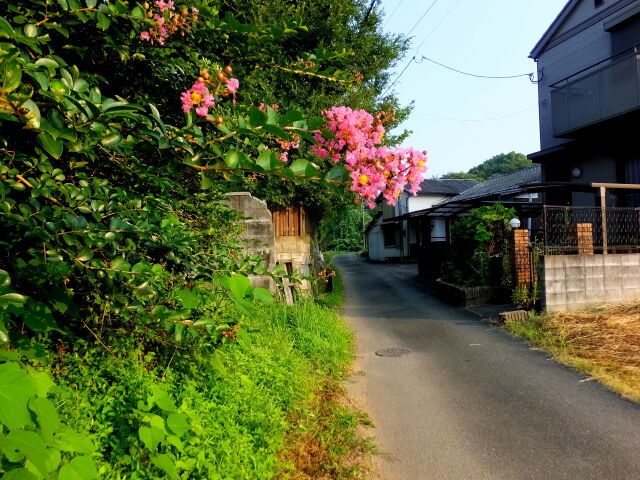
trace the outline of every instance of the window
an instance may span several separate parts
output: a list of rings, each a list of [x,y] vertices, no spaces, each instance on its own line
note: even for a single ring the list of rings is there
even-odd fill
[[[396,247],[398,244],[398,230],[395,225],[383,225],[382,228],[384,240],[384,247]]]
[[[604,0],[595,0],[595,6],[596,8],[601,6],[602,4],[603,6]]]

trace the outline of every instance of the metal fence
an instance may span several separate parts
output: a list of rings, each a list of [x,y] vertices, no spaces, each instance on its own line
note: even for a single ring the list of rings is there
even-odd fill
[[[598,207],[566,206],[544,206],[541,231],[537,232],[537,240],[543,242],[545,254],[551,255],[584,253],[585,245],[590,243],[584,234],[590,230],[593,253],[640,253],[640,208],[609,207],[605,209]]]

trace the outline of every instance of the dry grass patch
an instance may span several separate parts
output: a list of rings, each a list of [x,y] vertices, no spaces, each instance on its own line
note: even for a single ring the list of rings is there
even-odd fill
[[[574,312],[554,313],[546,313],[539,316],[533,314],[527,322],[513,323],[506,326],[509,330],[550,351],[558,361],[572,366],[586,373],[629,399],[640,402],[640,302],[621,305],[604,305]]]

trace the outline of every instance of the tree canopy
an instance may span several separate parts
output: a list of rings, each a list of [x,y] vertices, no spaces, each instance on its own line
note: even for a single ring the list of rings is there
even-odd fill
[[[532,162],[524,154],[513,152],[498,154],[465,172],[453,172],[443,175],[442,178],[460,178],[458,179],[470,178],[483,181],[493,176],[508,173],[532,166]]]

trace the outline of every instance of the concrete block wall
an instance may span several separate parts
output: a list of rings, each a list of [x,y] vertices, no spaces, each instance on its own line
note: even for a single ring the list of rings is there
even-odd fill
[[[573,310],[600,303],[622,303],[640,300],[640,254],[624,254],[588,255],[552,255],[544,256],[541,263],[539,277],[542,307],[550,311],[564,311]]]

